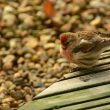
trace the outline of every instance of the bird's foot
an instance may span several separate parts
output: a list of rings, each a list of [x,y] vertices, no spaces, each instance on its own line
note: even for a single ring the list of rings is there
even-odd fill
[[[84,76],[80,76],[79,78],[80,80],[85,82],[91,79],[91,76],[90,75],[86,75]]]
[[[84,70],[84,68],[79,67],[75,67],[71,69],[70,68],[70,72],[81,71],[79,70]]]

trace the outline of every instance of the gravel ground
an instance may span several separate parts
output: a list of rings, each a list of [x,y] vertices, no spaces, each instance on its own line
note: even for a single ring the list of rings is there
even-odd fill
[[[52,0],[54,5],[55,14],[51,17],[47,15],[43,9],[43,0],[0,0],[0,110],[16,110],[21,104],[31,100],[36,95],[56,81],[61,78],[66,71],[69,66],[68,62],[60,56],[59,51],[60,44],[59,37],[60,33],[69,31],[74,32],[81,30],[93,30],[110,31],[110,0]]]

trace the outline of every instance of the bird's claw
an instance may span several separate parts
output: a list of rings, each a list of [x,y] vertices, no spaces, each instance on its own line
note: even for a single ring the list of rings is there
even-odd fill
[[[80,80],[85,82],[91,79],[90,75],[85,75],[87,76],[80,76],[79,78]]]

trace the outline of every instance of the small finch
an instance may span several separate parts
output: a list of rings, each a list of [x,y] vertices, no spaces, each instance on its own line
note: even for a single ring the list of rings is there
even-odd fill
[[[78,67],[83,68],[90,68],[94,66],[98,61],[102,52],[104,52],[107,48],[108,47],[110,46],[110,34],[96,31],[83,31],[74,33],[70,32],[62,33],[60,36],[61,45],[60,50],[61,55],[65,58],[70,62],[76,64]]]

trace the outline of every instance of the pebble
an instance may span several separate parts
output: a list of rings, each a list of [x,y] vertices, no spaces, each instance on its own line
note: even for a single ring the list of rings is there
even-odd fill
[[[11,62],[15,60],[15,56],[13,55],[8,55],[3,59],[3,63]]]
[[[46,49],[55,48],[55,44],[53,43],[48,43],[42,46]]]
[[[31,95],[33,94],[33,92],[31,88],[26,86],[27,87],[24,87],[25,92]]]
[[[24,42],[26,47],[35,48],[38,44],[37,39],[33,37],[29,37],[25,39],[24,38]]]
[[[25,99],[27,102],[32,100],[32,96],[28,94],[26,94],[25,97]]]
[[[4,70],[8,70],[13,68],[13,63],[11,62],[7,62],[3,64],[3,68]]]
[[[0,94],[3,93],[7,92],[6,91],[6,88],[3,86],[1,86],[0,89]]]
[[[13,101],[10,105],[11,108],[18,108],[19,104],[17,101]]]
[[[28,27],[33,27],[34,25],[35,24],[32,16],[28,16],[25,20],[24,18],[24,25],[26,25]]]
[[[13,26],[16,22],[16,16],[12,14],[7,14],[2,16],[4,17],[3,18],[2,17],[3,21],[5,21],[7,26]]]
[[[23,72],[24,71],[20,70],[14,74],[13,77],[15,79],[21,77],[22,77]]]
[[[0,110],[13,110],[9,107],[11,106],[7,103],[2,103],[4,104],[0,105]]]
[[[59,63],[63,63],[67,62],[66,59],[62,58],[60,58],[56,61]]]
[[[16,47],[17,39],[11,39],[9,42],[10,49],[11,48],[15,48]]]
[[[4,84],[4,86],[7,90],[11,90],[15,88],[16,87],[15,84],[10,81],[6,81]]]
[[[40,88],[44,87],[44,84],[41,82],[33,82],[33,86],[36,88]]]
[[[24,95],[23,91],[17,90],[19,91],[14,91],[12,94],[13,97],[17,100],[23,100],[25,97],[25,93]]]
[[[94,8],[104,8],[109,7],[109,5],[105,3],[100,0],[93,0],[90,2],[90,6]]]
[[[61,27],[60,30],[63,32],[68,32],[70,29],[71,31],[72,25],[71,23],[67,23]]]
[[[89,23],[93,26],[95,26],[100,25],[102,20],[101,21],[101,17],[97,16],[97,17]]]
[[[24,25],[28,27],[34,26],[34,23],[35,25],[33,18],[34,20],[33,16],[29,15],[30,14],[20,13],[18,17],[22,22],[23,20]]]
[[[48,49],[47,52],[48,56],[51,57],[55,55],[56,54],[54,49]]]
[[[4,93],[0,93],[0,102],[5,98],[5,94]]]
[[[3,11],[3,14],[11,14],[15,12],[15,9],[9,5],[5,6],[5,7]]]
[[[36,95],[37,94],[43,91],[45,88],[38,88],[36,89],[35,90]]]
[[[8,103],[13,101],[15,100],[11,97],[6,97],[8,98],[4,98],[2,101],[2,103]]]
[[[48,60],[48,56],[47,56],[46,52],[42,51],[38,51],[37,54],[38,57],[40,61],[44,62]]]
[[[40,37],[40,41],[44,44],[49,42],[47,41],[50,41],[52,36],[46,35],[41,35]]]
[[[17,61],[18,64],[20,64],[24,62],[25,61],[24,57],[19,57],[19,59]]]
[[[31,53],[26,53],[24,56],[24,58],[29,59],[32,57]]]

